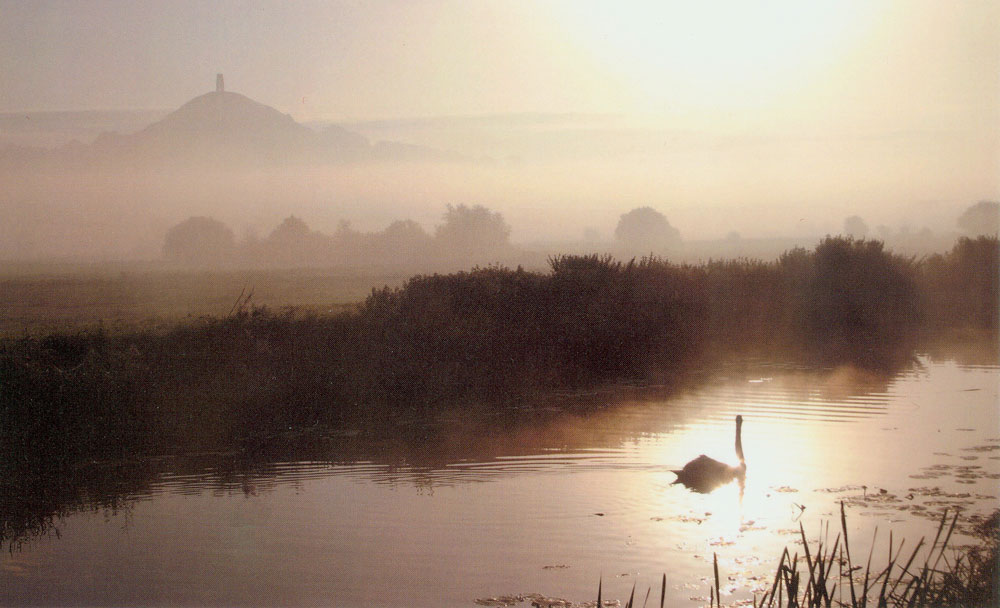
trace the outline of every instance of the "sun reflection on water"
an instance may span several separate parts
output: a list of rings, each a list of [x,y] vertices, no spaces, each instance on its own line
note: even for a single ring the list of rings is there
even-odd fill
[[[852,549],[867,552],[876,525],[881,532],[872,563],[882,563],[888,530],[912,543],[934,532],[942,510],[961,504],[965,515],[995,509],[1000,475],[996,366],[972,368],[930,361],[890,379],[848,370],[740,369],[686,390],[645,395],[626,391],[612,402],[587,409],[534,412],[532,423],[485,434],[469,424],[449,423],[452,435],[414,445],[380,444],[349,458],[274,461],[251,473],[167,463],[133,511],[126,534],[112,528],[100,513],[67,517],[59,543],[37,543],[28,557],[43,564],[19,575],[20,558],[0,557],[0,584],[17,579],[75,594],[62,580],[100,579],[115,568],[106,555],[140,549],[147,555],[165,551],[194,558],[175,560],[160,574],[240,603],[219,581],[236,581],[276,602],[279,594],[302,593],[299,603],[312,605],[334,596],[359,605],[377,591],[380,605],[468,605],[471,597],[503,592],[553,592],[577,600],[590,599],[601,574],[609,597],[626,597],[633,582],[656,589],[666,572],[671,606],[699,597],[706,603],[716,555],[722,580],[723,604],[744,599],[770,582],[783,548],[799,552],[800,523],[811,542],[839,529],[839,502],[845,502]],[[676,484],[673,472],[700,454],[736,466],[735,416],[743,415],[742,438],[746,467],[743,489],[735,480],[703,495]],[[255,557],[275,548],[300,558],[275,570],[259,566]],[[121,577],[131,593],[141,592],[148,579]],[[395,580],[393,588],[373,590],[373,579]],[[266,579],[267,591],[252,587]],[[233,559],[216,559],[222,550]]]

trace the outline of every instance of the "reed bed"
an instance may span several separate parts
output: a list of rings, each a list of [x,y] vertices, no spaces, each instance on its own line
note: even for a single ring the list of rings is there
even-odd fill
[[[845,507],[841,502],[840,529],[832,543],[821,540],[810,545],[801,521],[800,528],[803,554],[783,550],[769,589],[759,597],[734,603],[755,608],[903,608],[980,607],[995,606],[1000,598],[1000,554],[1000,509],[974,529],[981,543],[972,547],[953,547],[951,542],[959,521],[959,511],[943,512],[933,539],[928,545],[922,537],[912,549],[907,548],[905,538],[896,545],[893,533],[889,534],[889,550],[884,567],[873,567],[872,560],[879,532],[876,527],[864,565],[855,562],[852,556]],[[717,553],[713,555],[713,576],[709,590],[709,608],[722,607],[721,580]],[[599,580],[596,604],[588,602],[581,606],[620,606],[620,601],[603,599],[603,580]],[[666,574],[661,583],[659,606],[664,608],[666,600]],[[636,608],[634,584],[625,608]],[[650,586],[641,607],[646,608],[652,591]],[[544,608],[551,605],[543,602],[532,605]]]
[[[979,529],[983,544],[977,547],[960,550],[949,545],[959,520],[959,512],[943,512],[932,543],[925,545],[926,538],[921,538],[910,551],[903,538],[897,546],[890,531],[887,562],[884,567],[873,569],[872,558],[879,531],[876,527],[864,566],[856,565],[851,553],[845,509],[841,502],[840,529],[832,544],[818,540],[811,549],[801,522],[802,555],[784,548],[769,591],[751,601],[754,608],[827,608],[834,606],[855,608],[886,607],[926,608],[948,606],[994,606],[997,599],[997,530],[998,512]],[[710,605],[720,606],[718,561],[714,559],[714,588]]]

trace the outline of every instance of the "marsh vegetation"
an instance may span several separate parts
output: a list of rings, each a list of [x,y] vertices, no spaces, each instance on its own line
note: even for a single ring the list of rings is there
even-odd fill
[[[794,249],[775,261],[731,260],[691,266],[651,257],[625,262],[595,255],[553,257],[547,274],[494,266],[445,275],[414,276],[399,287],[374,290],[356,310],[330,314],[273,311],[248,305],[246,292],[229,313],[162,331],[60,333],[3,340],[0,353],[0,402],[3,408],[0,441],[25,448],[14,452],[13,462],[29,459],[40,450],[66,462],[88,457],[160,452],[173,446],[204,449],[303,426],[373,423],[407,412],[429,411],[459,402],[489,408],[532,394],[626,382],[670,383],[711,356],[771,348],[819,364],[852,363],[868,369],[893,369],[908,361],[910,343],[922,328],[965,330],[997,334],[997,238],[962,239],[950,253],[919,262],[886,251],[880,242],[828,237],[812,251]]]

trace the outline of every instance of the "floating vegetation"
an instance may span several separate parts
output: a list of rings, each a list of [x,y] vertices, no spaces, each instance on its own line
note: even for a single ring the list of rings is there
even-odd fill
[[[851,491],[860,491],[865,489],[865,486],[859,485],[845,485],[845,486],[826,488],[821,488],[816,490],[817,492],[830,493],[841,493]]]
[[[510,606],[529,605],[533,608],[597,608],[597,602],[593,600],[578,602],[573,602],[563,598],[546,596],[538,593],[525,593],[527,594],[504,595],[475,599],[474,603],[480,606],[499,608]],[[601,608],[620,608],[622,603],[618,600],[601,600]]]
[[[920,473],[908,475],[910,478],[924,480],[935,479],[951,475],[958,483],[967,485],[972,484],[981,479],[1000,479],[1000,473],[989,472],[984,470],[982,465],[955,465],[939,463],[922,468]],[[962,457],[963,460],[975,459],[977,457]],[[991,456],[990,459],[996,459]]]
[[[1000,445],[997,445],[987,445],[975,446],[963,449],[963,451],[978,452],[990,452],[1000,450]],[[994,441],[993,439],[989,441]]]
[[[754,520],[750,520],[745,522],[741,523],[739,530],[741,533],[751,531],[765,530],[767,526],[759,525]]]
[[[512,606],[526,601],[528,599],[523,595],[503,595],[485,598],[481,598],[474,600],[476,604],[482,606],[497,607]]]

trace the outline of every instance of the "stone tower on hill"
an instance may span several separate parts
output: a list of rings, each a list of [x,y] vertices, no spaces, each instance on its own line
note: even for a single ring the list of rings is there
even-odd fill
[[[216,92],[224,92],[224,81],[222,73],[218,73],[216,80]]]

